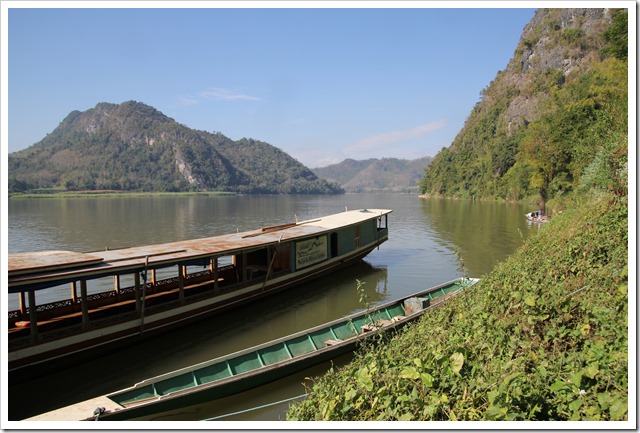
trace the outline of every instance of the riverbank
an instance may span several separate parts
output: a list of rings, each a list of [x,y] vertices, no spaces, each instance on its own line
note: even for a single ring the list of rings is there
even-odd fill
[[[291,407],[288,420],[585,420],[600,421],[629,419],[628,398],[628,197],[604,194],[585,198],[580,205],[564,211],[524,244],[518,251],[488,274],[479,285],[390,339],[360,350],[353,362],[316,380],[309,398]]]
[[[49,190],[47,191],[28,193],[17,193],[9,194],[9,199],[31,199],[36,198],[40,199],[81,198],[92,198],[99,197],[103,198],[124,197],[158,197],[169,196],[174,197],[185,196],[222,196],[237,195],[232,192],[128,192],[112,190],[95,190],[79,191],[57,190]]]

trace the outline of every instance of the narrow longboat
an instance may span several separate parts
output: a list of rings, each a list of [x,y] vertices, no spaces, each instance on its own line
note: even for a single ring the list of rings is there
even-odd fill
[[[13,380],[32,377],[34,372],[50,371],[68,365],[74,361],[98,356],[106,350],[198,320],[226,309],[232,308],[324,275],[331,271],[357,262],[388,239],[388,215],[393,210],[381,209],[363,209],[348,211],[319,218],[225,235],[163,244],[83,253],[64,251],[46,251],[9,254],[8,259],[8,293],[18,293],[20,309],[8,312],[8,372]],[[69,299],[37,304],[38,294],[69,285]],[[112,289],[97,292],[89,290],[93,283],[113,281]],[[134,283],[125,287],[121,282],[127,278]],[[173,275],[158,277],[168,272]]]
[[[303,331],[211,360],[142,381],[128,388],[32,417],[26,421],[129,420],[180,409],[189,406],[219,399],[268,383],[354,350],[358,343],[380,333],[399,328],[441,305],[451,297],[476,284],[480,280],[472,278],[459,278],[397,300],[391,301]]]

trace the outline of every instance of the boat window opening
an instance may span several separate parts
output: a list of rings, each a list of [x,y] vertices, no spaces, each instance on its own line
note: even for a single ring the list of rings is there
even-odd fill
[[[331,250],[330,254],[331,258],[334,258],[338,256],[338,234],[339,233],[335,232],[330,234],[330,246]]]
[[[388,217],[389,216],[385,215],[377,218],[377,226],[378,230],[388,229]]]
[[[266,248],[252,251],[246,253],[246,262],[247,276],[248,280],[252,280],[258,278],[263,278],[266,276],[270,260],[270,251]]]
[[[218,278],[218,283],[220,288],[227,288],[232,285],[236,284],[239,280],[239,273],[235,263],[235,256],[222,256],[218,258],[218,266],[217,270]]]

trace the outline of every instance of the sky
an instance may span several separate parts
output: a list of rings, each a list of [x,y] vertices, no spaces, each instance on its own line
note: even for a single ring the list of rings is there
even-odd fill
[[[6,151],[12,152],[32,146],[54,130],[72,110],[86,111],[101,102],[120,103],[133,100],[150,105],[189,128],[221,133],[234,140],[245,137],[263,141],[280,148],[310,168],[321,167],[344,160],[393,157],[407,159],[434,156],[454,140],[483,91],[512,58],[524,28],[535,14],[535,2],[474,3],[478,8],[460,7],[471,3],[444,3],[458,7],[433,8],[430,2],[384,2],[376,9],[368,2],[323,2],[312,8],[303,2],[265,3],[233,2],[233,8],[219,7],[223,2],[168,3],[168,8],[147,7],[161,3],[102,2],[99,9],[89,2],[37,3],[3,1],[9,26],[3,31],[7,77]]]

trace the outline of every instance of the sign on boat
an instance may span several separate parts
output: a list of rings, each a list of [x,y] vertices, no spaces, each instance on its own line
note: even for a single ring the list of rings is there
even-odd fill
[[[19,294],[20,308],[9,312],[8,347],[8,370],[14,380],[30,376],[29,371],[36,367],[40,373],[66,365],[76,359],[94,357],[117,344],[129,343],[141,337],[156,334],[291,287],[357,262],[388,239],[388,209],[359,209],[308,220],[261,228],[251,231],[171,243],[83,253],[64,251],[46,251],[10,254],[8,258],[8,291]],[[37,296],[41,292],[69,284],[69,299],[38,305]],[[88,285],[106,277],[113,279],[113,290],[89,294]],[[174,268],[175,275],[160,279],[157,272]],[[122,287],[121,280],[133,274],[133,286]]]

